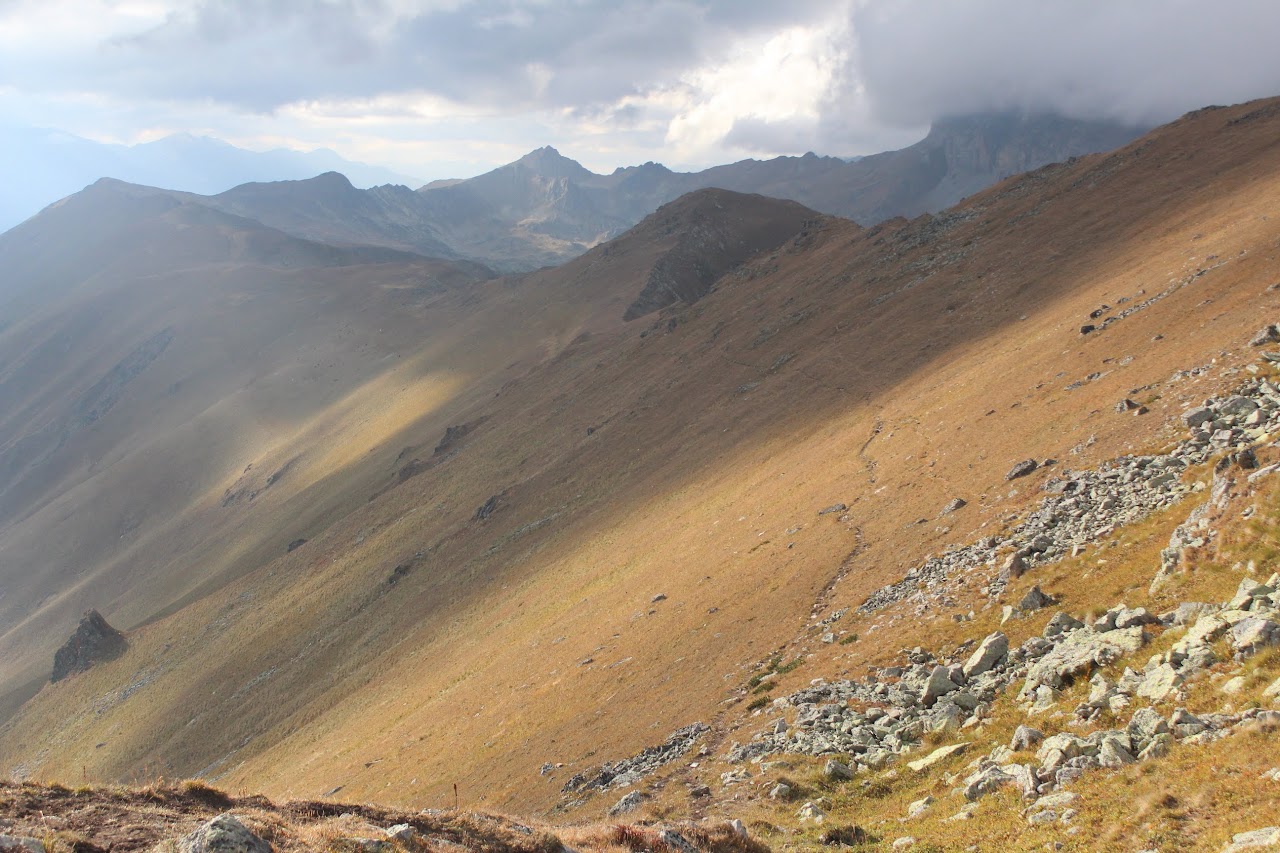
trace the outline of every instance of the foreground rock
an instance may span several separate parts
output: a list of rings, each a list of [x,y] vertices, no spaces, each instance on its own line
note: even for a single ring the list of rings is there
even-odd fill
[[[57,682],[74,673],[85,671],[97,663],[113,659],[123,653],[127,645],[123,634],[114,628],[95,610],[89,610],[83,616],[75,632],[56,653],[51,678],[51,682]]]
[[[222,814],[212,819],[184,838],[178,844],[179,853],[272,853],[272,848],[269,843],[249,830],[238,818],[231,814]]]

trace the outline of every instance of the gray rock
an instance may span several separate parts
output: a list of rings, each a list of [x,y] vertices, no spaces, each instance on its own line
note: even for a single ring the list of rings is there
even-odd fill
[[[700,853],[697,847],[690,843],[685,837],[675,830],[668,828],[661,829],[658,835],[659,841],[666,845],[670,848],[685,853]]]
[[[1013,784],[1015,780],[1012,774],[1008,773],[999,766],[991,765],[980,770],[965,779],[961,792],[966,799],[972,802],[1006,785]]]
[[[249,830],[240,820],[230,813],[224,813],[213,818],[179,841],[178,846],[179,853],[271,853],[272,848],[269,843]]]
[[[936,666],[929,676],[921,695],[920,702],[926,707],[932,707],[941,696],[954,691],[958,689],[958,685],[951,679],[948,667],[942,666]]]
[[[1022,576],[1027,571],[1027,565],[1024,559],[1020,554],[1015,553],[1009,555],[1002,566],[999,576],[1000,581],[1004,583]]]
[[[971,679],[988,671],[1006,657],[1009,647],[1008,637],[1003,633],[997,631],[987,636],[963,665],[963,671],[966,677]]]
[[[854,778],[854,772],[849,766],[835,759],[829,759],[823,767],[823,774],[827,779],[835,781],[844,781]]]
[[[1015,751],[1022,751],[1030,749],[1041,743],[1045,737],[1041,731],[1024,725],[1019,725],[1014,734],[1011,740],[1009,748]]]
[[[411,844],[418,842],[422,838],[417,830],[409,824],[397,824],[385,830],[386,834],[389,839],[395,840]]]
[[[1043,634],[1044,638],[1053,638],[1078,629],[1084,627],[1084,623],[1064,612],[1059,612],[1054,615],[1047,624]]]
[[[1034,472],[1039,466],[1037,461],[1033,459],[1029,459],[1016,463],[1005,476],[1005,481],[1011,481],[1028,475]]]
[[[1280,825],[1234,834],[1231,842],[1222,853],[1237,853],[1241,851],[1270,847],[1280,843]]]
[[[1051,598],[1043,593],[1038,585],[1032,587],[1016,605],[1016,609],[1025,613],[1033,612],[1043,608],[1052,602]]]
[[[75,632],[56,653],[51,678],[51,682],[57,682],[72,674],[84,671],[97,663],[111,660],[120,656],[128,646],[123,634],[114,628],[94,609],[84,613]]]
[[[1139,760],[1145,761],[1166,756],[1175,742],[1174,736],[1169,733],[1162,733],[1154,736],[1148,744],[1142,749],[1138,755]]]
[[[618,800],[608,811],[608,816],[615,817],[628,813],[638,808],[646,798],[640,791],[631,791]]]
[[[1134,714],[1127,728],[1128,732],[1143,741],[1148,741],[1156,735],[1169,732],[1168,723],[1159,713],[1150,708],[1140,708]]]
[[[1075,631],[1070,633],[1047,654],[1034,664],[1028,672],[1026,682],[1029,688],[1045,685],[1055,688],[1061,688],[1078,676],[1089,672],[1096,666],[1106,666],[1123,656],[1138,651],[1146,640],[1141,627],[1099,634],[1089,631]]]
[[[1186,711],[1187,710],[1179,707],[1169,719],[1169,724],[1172,734],[1179,739],[1196,735],[1206,731],[1207,727],[1202,720]]]
[[[1114,737],[1110,737],[1103,740],[1098,756],[1098,762],[1102,767],[1115,769],[1128,764],[1135,763],[1137,759]]]
[[[822,822],[825,817],[825,812],[818,806],[812,802],[806,802],[796,813],[797,817],[803,821],[808,820],[816,822]]]
[[[793,791],[791,786],[783,782],[779,782],[769,793],[770,798],[776,800],[788,800],[792,797]]]
[[[1272,324],[1264,327],[1255,334],[1249,341],[1249,345],[1255,347],[1261,347],[1273,343],[1280,342],[1280,330],[1278,330],[1276,325]]]
[[[912,819],[920,817],[923,814],[935,803],[935,799],[931,796],[927,795],[926,796],[909,804],[908,809],[907,816]]]
[[[1232,642],[1235,649],[1245,654],[1252,654],[1264,647],[1280,643],[1280,625],[1269,619],[1254,617],[1249,617],[1238,622],[1231,628]]]
[[[950,757],[961,753],[968,747],[968,743],[963,742],[955,744],[939,747],[925,757],[908,763],[906,767],[915,772],[921,772]]]
[[[944,507],[940,513],[940,516],[944,516],[955,512],[967,505],[967,501],[958,497],[953,499]]]
[[[1183,676],[1169,663],[1164,663],[1146,675],[1141,684],[1137,689],[1137,695],[1155,702],[1162,700],[1175,690],[1184,680]]]
[[[1189,411],[1183,415],[1184,422],[1189,428],[1194,429],[1208,423],[1211,423],[1215,417],[1215,413],[1212,408],[1202,407]]]
[[[30,837],[21,837],[4,834],[0,834],[0,853],[46,853],[46,848],[42,841]]]

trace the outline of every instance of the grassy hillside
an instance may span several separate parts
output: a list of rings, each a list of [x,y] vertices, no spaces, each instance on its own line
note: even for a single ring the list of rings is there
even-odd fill
[[[622,324],[656,250],[631,249],[635,267],[610,266],[606,245],[561,270],[449,290],[420,310],[391,308],[397,368],[378,350],[331,396],[313,397],[228,450],[198,439],[223,461],[197,488],[134,505],[152,527],[155,551],[122,552],[128,571],[81,583],[76,608],[92,604],[131,630],[124,657],[43,689],[0,730],[0,753],[10,771],[48,778],[134,779],[196,775],[278,796],[340,795],[408,806],[443,805],[458,783],[464,802],[548,810],[570,775],[635,753],[695,719],[714,724],[713,751],[751,718],[743,688],[763,660],[800,660],[781,680],[786,689],[894,660],[898,649],[983,633],[947,613],[903,614],[848,644],[818,642],[809,626],[900,578],[927,555],[999,531],[1034,504],[1049,473],[1006,482],[1009,467],[1027,457],[1085,468],[1122,454],[1156,449],[1181,434],[1180,412],[1231,382],[1255,357],[1244,342],[1280,312],[1276,265],[1280,105],[1265,102],[1195,113],[1120,150],[1014,178],[941,215],[863,229],[842,220],[817,220],[788,242],[724,276],[701,301]],[[0,547],[34,565],[38,546],[74,542],[83,522],[61,491],[48,508],[5,527]],[[59,620],[5,617],[6,685],[31,678]],[[133,470],[168,472],[166,427]],[[1112,588],[1080,586],[1078,607],[1111,607]],[[317,388],[349,350],[312,360]],[[436,452],[447,426],[472,425],[454,445]],[[117,487],[81,505],[117,508]],[[67,587],[54,575],[23,601]],[[1114,410],[1127,397],[1148,408],[1142,415]],[[954,497],[968,505],[940,518]]]

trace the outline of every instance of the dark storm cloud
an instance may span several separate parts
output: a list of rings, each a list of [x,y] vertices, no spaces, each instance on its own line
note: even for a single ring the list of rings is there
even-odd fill
[[[99,55],[103,73],[135,94],[174,98],[207,98],[261,111],[302,100],[369,96],[406,91],[427,91],[464,103],[482,103],[501,107],[578,106],[612,100],[647,89],[717,56],[743,35],[809,19],[830,7],[821,0],[781,3],[770,0],[588,0],[560,3],[484,0],[447,4],[396,17],[394,3],[377,0],[207,0],[170,14],[164,23],[148,32],[113,41]]]
[[[1080,117],[1100,117],[1142,122],[1160,121],[1213,102],[1236,102],[1280,93],[1280,70],[1275,39],[1280,30],[1280,4],[1272,0],[1063,0],[1048,3],[1023,0],[975,0],[941,3],[930,0],[881,0],[858,7],[853,19],[856,42],[852,45],[846,72],[833,97],[833,113],[862,86],[875,116],[896,124],[924,123],[939,116],[1005,109],[1050,109]]]

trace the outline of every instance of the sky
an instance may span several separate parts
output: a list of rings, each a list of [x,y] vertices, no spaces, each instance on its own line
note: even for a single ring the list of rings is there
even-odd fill
[[[1273,39],[1280,30],[1280,2],[1273,0],[531,0],[0,0],[0,124],[57,129],[101,141],[135,144],[178,132],[213,136],[246,148],[332,149],[343,156],[425,179],[471,176],[548,143],[597,172],[654,160],[675,168],[699,168],[740,159],[817,152],[846,157],[902,147],[922,138],[933,118],[989,110],[1054,110],[1075,117],[1158,123],[1197,107],[1280,94],[1280,64]]]

